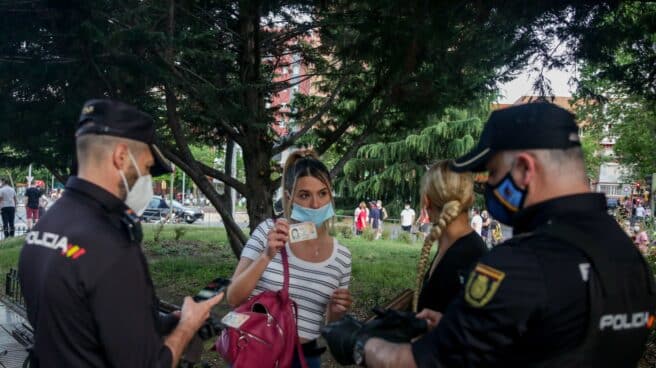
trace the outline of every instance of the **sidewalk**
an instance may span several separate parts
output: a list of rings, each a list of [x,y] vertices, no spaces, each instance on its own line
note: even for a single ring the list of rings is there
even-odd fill
[[[21,331],[25,331],[23,324],[26,324],[25,319],[11,308],[9,302],[6,301],[3,296],[0,296],[0,367],[13,368],[21,368],[27,356],[27,353],[24,346],[16,340],[17,339],[11,334],[18,335]]]

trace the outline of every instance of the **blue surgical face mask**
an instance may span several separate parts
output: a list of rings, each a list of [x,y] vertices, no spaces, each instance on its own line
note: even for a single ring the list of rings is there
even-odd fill
[[[317,227],[323,224],[327,220],[335,215],[332,203],[330,201],[329,203],[317,209],[308,208],[301,206],[297,204],[293,204],[292,208],[291,219],[301,222],[313,222]]]
[[[502,223],[507,225],[511,225],[513,215],[523,207],[527,192],[525,189],[521,189],[514,181],[510,171],[497,185],[486,184],[485,193],[485,198],[487,209],[490,215]]]

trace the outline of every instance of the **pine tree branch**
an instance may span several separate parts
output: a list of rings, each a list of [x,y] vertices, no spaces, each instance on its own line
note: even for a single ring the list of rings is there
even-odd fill
[[[337,140],[341,138],[348,129],[369,107],[372,102],[383,90],[383,84],[380,78],[367,95],[358,105],[350,115],[345,119],[343,123],[336,128],[319,146],[316,151],[320,156],[327,151]]]
[[[374,129],[365,129],[365,130],[349,147],[349,148],[342,156],[333,167],[330,172],[331,177],[334,178],[342,172],[345,164],[350,160],[355,157],[359,149],[363,146],[366,141],[373,133]]]

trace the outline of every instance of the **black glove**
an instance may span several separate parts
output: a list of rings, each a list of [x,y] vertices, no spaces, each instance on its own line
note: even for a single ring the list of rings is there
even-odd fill
[[[389,309],[385,310],[377,309],[373,310],[377,315],[376,319],[364,325],[357,335],[357,340],[361,340],[363,343],[371,337],[381,338],[390,342],[399,343],[405,343],[409,342],[414,338],[428,332],[428,325],[425,320],[416,318],[415,313]]]
[[[343,319],[327,324],[321,331],[322,335],[325,339],[331,353],[337,362],[342,365],[350,365],[354,364],[353,355],[353,351],[358,333],[364,325],[361,322],[357,320],[351,315],[346,315]]]
[[[376,337],[384,339],[391,342],[400,343],[410,342],[414,338],[429,331],[427,321],[416,318],[414,313],[408,312],[402,312],[390,309],[386,310],[374,309],[374,312],[378,315],[376,319],[366,324],[359,322],[350,315],[346,315],[343,319],[329,324],[322,329],[322,333],[333,356],[341,365],[349,365],[354,364],[353,353],[356,342],[360,341],[363,347],[369,338]]]

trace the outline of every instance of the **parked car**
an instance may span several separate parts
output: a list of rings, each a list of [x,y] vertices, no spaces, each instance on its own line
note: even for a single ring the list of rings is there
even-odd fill
[[[153,196],[142,216],[142,220],[146,222],[157,221],[161,221],[169,216],[170,206],[170,200],[166,200],[159,196]],[[189,224],[191,224],[204,217],[204,213],[200,209],[184,206],[177,201],[173,200],[172,202],[173,206],[173,221],[184,221]]]

